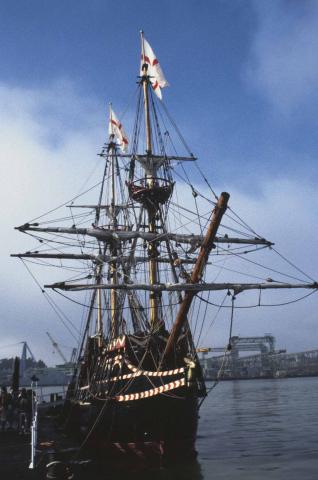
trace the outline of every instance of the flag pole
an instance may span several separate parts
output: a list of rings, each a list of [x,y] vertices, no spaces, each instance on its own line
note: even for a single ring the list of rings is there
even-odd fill
[[[109,120],[111,128],[110,127],[111,134],[109,135],[113,136],[114,134],[113,130],[112,117],[112,104],[113,103],[109,102]]]
[[[143,75],[142,79],[144,96],[144,107],[145,115],[146,137],[146,150],[148,155],[152,154],[151,130],[149,107],[148,84],[149,83],[148,66],[145,60],[144,36],[143,29],[140,31],[141,37],[142,59],[142,71]]]

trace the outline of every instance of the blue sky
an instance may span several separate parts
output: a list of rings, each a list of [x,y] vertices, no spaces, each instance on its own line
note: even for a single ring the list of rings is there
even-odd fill
[[[301,232],[302,236],[308,233],[312,241],[299,263],[314,276],[317,268],[314,246],[317,242],[316,209],[318,202],[316,189],[318,137],[317,133],[318,69],[318,4],[313,0],[231,0],[164,0],[156,3],[143,0],[91,1],[36,1],[20,2],[3,0],[0,5],[0,42],[1,48],[0,99],[2,131],[3,180],[2,203],[10,199],[11,210],[5,213],[6,232],[3,249],[6,255],[14,248],[23,249],[11,227],[39,213],[38,204],[47,172],[50,167],[50,182],[46,187],[58,200],[68,198],[69,182],[77,189],[80,183],[79,168],[87,168],[87,158],[93,158],[105,139],[107,102],[113,101],[115,111],[119,113],[127,109],[126,131],[130,129],[133,109],[132,96],[136,87],[140,50],[139,29],[143,28],[156,53],[171,86],[163,91],[164,101],[183,132],[192,150],[201,160],[207,174],[217,188],[235,191],[242,208],[248,201],[265,209],[275,208],[270,198],[282,196],[283,214],[289,213],[290,234],[295,223],[287,207],[291,204],[298,215],[306,211]],[[18,339],[19,313],[23,307],[18,303],[6,313],[12,320],[12,329],[7,341]],[[315,323],[311,313],[309,331],[303,337],[301,348],[313,348],[318,343],[312,340]],[[20,268],[6,258],[7,272]],[[294,260],[299,259],[299,247],[289,248]],[[272,232],[278,240],[284,238],[278,225]],[[49,207],[56,202],[42,196],[41,201]],[[288,348],[297,349],[297,343],[291,338]],[[26,324],[32,325],[34,312],[27,317]],[[62,173],[68,176],[68,184],[60,180]],[[8,299],[15,298],[13,289],[7,292]],[[258,217],[249,211],[252,218],[258,221]],[[21,281],[12,276],[12,283]]]
[[[55,81],[70,81],[78,94],[87,98],[92,98],[102,105],[113,99],[119,111],[124,108],[134,88],[139,52],[138,30],[142,27],[153,45],[172,87],[165,94],[165,101],[187,134],[188,141],[197,154],[202,156],[208,145],[210,153],[209,163],[216,177],[225,178],[234,173],[245,183],[256,163],[260,174],[267,176],[272,168],[280,175],[287,168],[296,175],[312,178],[318,141],[314,131],[317,127],[317,116],[315,111],[317,68],[308,53],[311,47],[313,55],[317,44],[317,6],[315,2],[226,0],[204,1],[163,1],[156,7],[150,2],[141,0],[127,1],[61,2],[39,1],[21,2],[1,2],[1,79],[5,84],[30,88],[50,88]]]

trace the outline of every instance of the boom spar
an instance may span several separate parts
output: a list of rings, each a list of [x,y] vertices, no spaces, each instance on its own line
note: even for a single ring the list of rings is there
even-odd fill
[[[309,289],[318,290],[318,282],[293,284],[289,283],[280,283],[276,282],[262,283],[195,283],[179,283],[173,284],[169,283],[155,284],[151,285],[147,284],[137,284],[133,283],[129,284],[118,284],[114,285],[108,284],[97,285],[77,284],[67,284],[64,282],[59,282],[57,283],[44,285],[44,288],[58,289],[66,291],[74,291],[102,289],[108,290],[113,289],[151,291],[159,292],[170,291],[185,291],[196,292],[209,291],[232,290],[236,295],[247,290],[301,289]]]

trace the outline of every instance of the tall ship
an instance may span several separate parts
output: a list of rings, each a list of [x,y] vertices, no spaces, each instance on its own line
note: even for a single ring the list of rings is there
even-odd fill
[[[286,289],[297,288],[317,290],[317,283],[309,280],[291,283],[291,278],[277,280],[268,278],[261,282],[242,283],[241,277],[230,283],[223,274],[230,269],[220,269],[220,259],[244,256],[273,248],[273,243],[259,235],[229,207],[229,194],[225,192],[216,195],[162,100],[162,90],[167,83],[157,58],[142,32],[141,37],[141,67],[138,79],[137,104],[131,139],[127,135],[110,104],[108,137],[100,154],[103,170],[102,177],[95,189],[90,189],[63,206],[68,208],[67,214],[53,218],[57,209],[15,228],[36,240],[36,247],[24,253],[13,254],[27,264],[54,265],[69,272],[67,280],[61,279],[44,285],[45,290],[57,294],[83,306],[85,315],[78,347],[78,356],[63,411],[63,428],[67,435],[78,439],[82,449],[89,449],[106,458],[132,457],[172,462],[179,458],[196,458],[195,444],[200,406],[208,394],[197,353],[202,331],[211,322],[209,304],[229,307],[230,323],[229,340],[232,336],[233,315],[236,296],[248,290]],[[195,185],[200,183],[206,185],[202,190]]]

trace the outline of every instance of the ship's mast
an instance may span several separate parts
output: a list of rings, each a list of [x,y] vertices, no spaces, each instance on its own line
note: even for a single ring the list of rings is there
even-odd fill
[[[111,160],[111,203],[110,201],[111,208],[110,212],[111,216],[111,225],[113,229],[117,229],[116,195],[116,170],[117,158],[116,145],[114,138],[113,130],[111,130],[109,141],[108,150],[109,156]],[[117,313],[117,305],[118,301],[117,296],[117,291],[112,288],[110,295],[111,310],[110,329],[111,338],[118,336]],[[116,261],[110,261],[109,269],[111,284],[117,284],[118,277],[117,274],[117,268]],[[116,258],[117,254],[116,242],[111,242],[111,257]],[[112,109],[110,103],[110,124],[112,127]]]
[[[142,67],[142,81],[144,97],[144,110],[145,116],[146,138],[146,152],[149,157],[152,155],[151,129],[150,116],[149,107],[148,84],[149,86],[148,66],[145,60],[144,36],[143,31],[141,31],[141,36],[142,58],[142,62],[143,60]]]
[[[96,336],[98,340],[98,344],[101,348],[103,341],[103,331],[102,310],[102,303],[101,296],[102,292],[101,288],[97,288],[97,309],[96,330]],[[102,265],[98,265],[97,269],[96,270],[96,283],[98,287],[101,284],[102,270]]]
[[[190,278],[190,283],[196,284],[201,281],[203,273],[207,263],[209,255],[213,247],[213,243],[222,218],[226,210],[229,197],[228,192],[223,192],[220,196],[213,212],[210,224],[207,231],[205,238],[201,246],[199,254]],[[193,299],[195,295],[195,292],[186,292],[182,301],[174,323],[165,349],[164,356],[171,353],[181,331],[187,320],[187,316]]]
[[[146,132],[146,152],[149,166],[151,163],[152,150],[151,131],[151,127],[149,105],[149,88],[150,82],[148,72],[148,66],[145,60],[144,35],[142,30],[141,32],[142,62],[142,76],[141,80],[143,89],[144,99],[145,130]],[[151,285],[153,285],[159,282],[156,257],[158,256],[157,250],[155,244],[153,243],[148,243],[149,265],[149,281]],[[155,327],[158,323],[158,310],[159,298],[157,293],[151,291],[150,296],[150,322],[152,327]],[[148,205],[147,212],[148,210],[148,224],[149,232],[156,233],[156,221],[155,219],[157,211],[154,205]],[[156,174],[155,167],[147,169],[146,176],[147,187],[150,189],[154,187]]]

